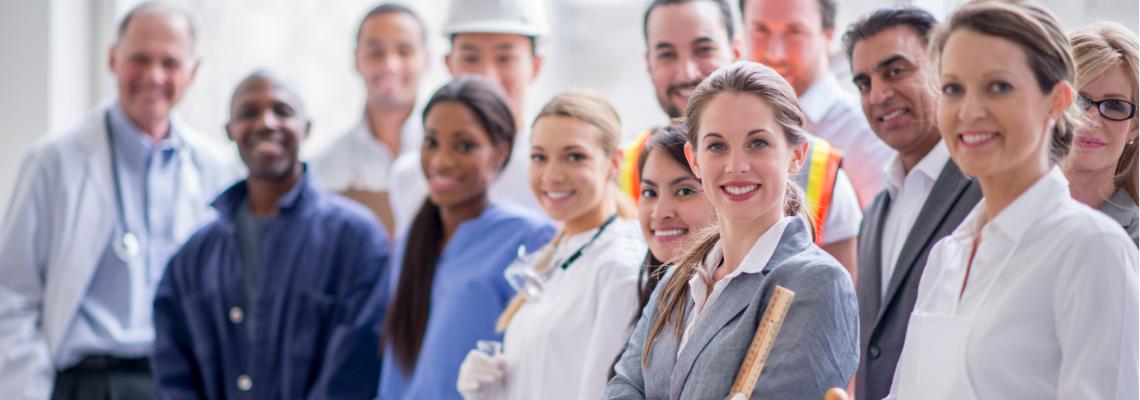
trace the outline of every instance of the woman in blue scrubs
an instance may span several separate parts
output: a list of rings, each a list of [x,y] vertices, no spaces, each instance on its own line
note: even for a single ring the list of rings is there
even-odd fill
[[[422,114],[425,136],[421,150],[421,165],[431,191],[406,233],[396,243],[391,271],[395,274],[389,281],[392,296],[383,326],[383,356],[379,392],[380,399],[436,399],[461,398],[455,387],[459,367],[466,353],[480,340],[502,340],[494,330],[495,321],[514,294],[502,272],[515,259],[518,248],[537,249],[551,240],[555,229],[548,221],[538,216],[495,203],[488,197],[488,189],[509,161],[516,129],[510,109],[500,92],[490,83],[479,78],[463,77],[440,88],[427,103]]]

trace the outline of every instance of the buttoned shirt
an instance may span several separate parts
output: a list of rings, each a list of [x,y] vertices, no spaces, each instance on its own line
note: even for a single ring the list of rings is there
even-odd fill
[[[149,353],[153,339],[152,318],[153,295],[168,260],[182,243],[176,241],[173,223],[177,211],[172,206],[179,195],[180,159],[183,143],[173,124],[165,137],[157,142],[148,134],[137,128],[117,103],[108,110],[112,151],[117,179],[122,211],[127,227],[121,226],[117,209],[106,211],[115,214],[113,233],[106,244],[71,328],[64,338],[61,347],[61,367],[66,368],[91,355],[108,355],[120,357],[146,357]],[[138,255],[128,262],[120,259],[112,248],[112,243],[128,231],[139,239]]]
[[[890,203],[882,232],[881,251],[882,256],[881,297],[885,294],[902,249],[918,216],[933,188],[935,183],[950,158],[945,142],[939,141],[909,172],[905,172],[898,156],[894,155],[884,171],[884,176]]]
[[[423,137],[422,126],[418,113],[412,113],[401,127],[399,149],[391,149],[372,134],[367,117],[363,117],[357,125],[326,147],[314,153],[308,164],[311,169],[317,185],[331,192],[344,192],[350,190],[358,190],[372,192],[389,192],[393,164],[399,155],[413,151],[421,145]]]
[[[883,188],[882,169],[894,151],[878,138],[870,128],[858,102],[853,95],[843,90],[838,81],[832,74],[827,73],[798,98],[807,118],[805,128],[810,132],[825,139],[843,152],[843,164],[855,188],[861,207],[866,207]]]
[[[981,399],[1136,399],[1140,334],[1140,308],[1138,304],[1138,252],[1125,233],[1113,220],[1070,198],[1065,176],[1056,166],[988,222],[985,217],[986,199],[982,200],[954,232],[934,245],[922,277],[911,322],[919,315],[949,316],[967,322],[965,348],[953,353],[954,361],[930,356],[932,349],[922,349],[907,338],[894,378],[893,395],[898,395],[901,382],[912,382],[918,387],[943,380],[946,374],[935,373],[944,367],[947,374],[964,375],[968,386],[955,388]],[[965,364],[962,374],[949,366]]]
[[[688,281],[690,296],[694,303],[691,313],[687,318],[689,321],[677,350],[679,356],[700,319],[707,309],[713,306],[720,295],[733,279],[743,274],[757,274],[763,270],[774,253],[784,231],[792,217],[786,217],[771,227],[758,239],[737,268],[711,285],[710,293],[708,282],[712,281],[715,272],[721,265],[723,261],[723,250],[719,240],[709,252],[695,274]]]

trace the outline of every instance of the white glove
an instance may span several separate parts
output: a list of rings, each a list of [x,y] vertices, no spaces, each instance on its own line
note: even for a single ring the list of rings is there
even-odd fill
[[[500,396],[506,379],[506,373],[507,367],[505,357],[500,354],[492,358],[477,349],[473,349],[468,354],[460,367],[457,385],[457,389],[465,399],[485,399],[496,398]]]

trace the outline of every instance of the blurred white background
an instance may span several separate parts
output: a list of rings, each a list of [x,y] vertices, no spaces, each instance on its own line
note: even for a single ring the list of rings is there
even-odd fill
[[[176,0],[198,13],[203,66],[178,110],[182,118],[208,138],[224,144],[223,124],[227,116],[228,99],[235,83],[254,68],[272,68],[294,82],[311,112],[315,128],[303,151],[319,148],[358,121],[365,95],[352,64],[355,30],[364,12],[379,2],[370,0]],[[6,207],[23,153],[39,138],[51,132],[67,129],[78,123],[91,107],[114,96],[113,83],[107,70],[107,53],[118,19],[141,0],[0,0],[0,137],[0,209]],[[592,88],[605,94],[619,111],[627,137],[664,120],[645,69],[641,17],[648,0],[547,0],[552,33],[539,49],[546,55],[546,63],[527,101],[528,117],[554,94],[569,88]],[[1139,21],[1137,0],[1039,0],[1060,17],[1067,31],[1100,19],[1120,22],[1135,32]],[[432,64],[421,88],[421,101],[449,78],[442,61],[448,42],[438,31],[446,16],[448,0],[404,0],[423,17],[428,29]],[[853,19],[871,10],[895,4],[916,4],[942,17],[962,0],[840,0],[836,38]],[[835,59],[832,64],[837,71],[847,70],[845,60]]]

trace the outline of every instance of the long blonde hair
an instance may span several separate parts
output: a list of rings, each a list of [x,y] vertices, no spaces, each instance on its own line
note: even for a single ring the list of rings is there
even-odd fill
[[[1111,68],[1119,66],[1123,68],[1131,83],[1129,94],[1133,103],[1138,101],[1138,44],[1134,34],[1122,25],[1114,22],[1098,22],[1087,27],[1076,30],[1068,34],[1076,64],[1076,80],[1078,89],[1083,87]],[[1125,145],[1115,170],[1114,183],[1117,188],[1124,188],[1135,204],[1138,200],[1138,141],[1134,140]],[[1132,124],[1133,131],[1138,128],[1137,118],[1134,114]]]
[[[564,92],[551,99],[542,109],[536,117],[534,123],[545,117],[557,116],[571,118],[595,127],[598,134],[596,139],[599,146],[607,157],[620,150],[621,125],[619,115],[605,97],[596,91],[585,89],[577,89]],[[625,219],[637,218],[636,208],[630,199],[624,195],[618,187],[615,177],[606,188],[608,202],[612,201],[619,217]],[[565,236],[565,231],[560,231],[551,242],[539,250],[542,254],[535,265],[536,270],[541,271],[550,267],[555,251],[555,247]],[[517,294],[507,306],[496,323],[496,331],[503,332],[517,311],[525,302],[525,298]]]
[[[807,134],[803,127],[805,118],[793,88],[776,72],[770,68],[754,62],[740,61],[718,70],[701,82],[690,97],[684,123],[690,145],[694,149],[699,149],[700,116],[708,104],[716,97],[723,94],[744,94],[756,96],[770,106],[789,146],[797,146],[807,141]],[[680,338],[684,328],[685,312],[688,300],[688,282],[698,270],[699,266],[720,238],[720,234],[714,227],[703,233],[676,261],[673,274],[660,289],[657,305],[658,313],[650,328],[643,353],[642,365],[647,365],[651,348],[671,319],[674,337]],[[810,214],[801,189],[790,179],[785,184],[783,211],[786,216],[800,215],[810,219]]]

